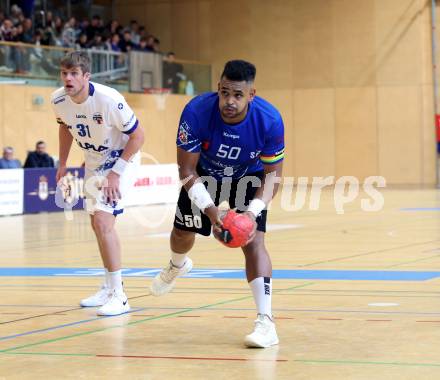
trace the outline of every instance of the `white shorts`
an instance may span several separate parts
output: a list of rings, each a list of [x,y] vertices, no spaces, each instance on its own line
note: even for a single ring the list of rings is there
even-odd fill
[[[92,170],[86,167],[85,169],[84,188],[84,192],[86,197],[84,200],[84,209],[90,214],[94,214],[94,212],[98,210],[110,213],[116,216],[117,215],[123,213],[124,203],[124,199],[128,196],[129,192],[137,180],[137,173],[140,162],[140,154],[136,154],[128,163],[123,173],[120,178],[119,185],[119,190],[122,198],[113,204],[107,203],[100,188],[103,181],[111,170],[112,169],[102,170]]]

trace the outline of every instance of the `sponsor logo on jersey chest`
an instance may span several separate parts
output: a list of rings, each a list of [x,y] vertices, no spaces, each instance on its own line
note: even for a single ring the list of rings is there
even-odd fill
[[[87,142],[82,143],[81,141],[77,140],[77,144],[83,149],[88,150],[92,150],[96,152],[100,152],[104,151],[108,149],[108,147],[101,145],[100,144],[97,148],[94,144],[91,144]]]
[[[98,124],[103,124],[103,117],[101,113],[98,112],[93,114],[93,121],[94,121]]]
[[[224,137],[226,137],[234,139],[238,139],[241,137],[238,135],[231,134],[229,133],[224,131],[223,134]]]

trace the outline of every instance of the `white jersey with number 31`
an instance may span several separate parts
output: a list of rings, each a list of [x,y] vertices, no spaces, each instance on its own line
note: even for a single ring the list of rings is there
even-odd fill
[[[85,154],[85,164],[88,169],[95,170],[105,170],[110,169],[121,154],[129,138],[128,135],[138,127],[138,121],[134,113],[120,93],[114,89],[100,84],[89,82],[89,95],[86,101],[80,104],[73,102],[62,87],[52,93],[51,102],[58,123],[66,125],[79,147],[83,149]]]

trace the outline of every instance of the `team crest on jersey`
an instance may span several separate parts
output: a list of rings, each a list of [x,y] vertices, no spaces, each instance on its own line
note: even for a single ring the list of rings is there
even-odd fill
[[[103,124],[103,117],[101,113],[98,112],[93,114],[93,120],[98,124]]]
[[[185,123],[182,123],[179,127],[178,136],[178,140],[179,138],[180,143],[184,144],[188,143],[188,133],[186,129],[185,128]]]

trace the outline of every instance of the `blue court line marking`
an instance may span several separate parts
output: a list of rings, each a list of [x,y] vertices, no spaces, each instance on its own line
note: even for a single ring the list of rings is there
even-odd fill
[[[80,324],[91,322],[102,319],[118,317],[122,315],[118,315],[116,316],[102,316],[84,320],[82,320],[65,324],[54,326],[47,328],[29,331],[24,333],[17,334],[6,336],[0,337],[0,341],[7,340],[19,337],[24,336],[35,334],[37,333],[51,331],[67,327],[74,326]],[[133,313],[147,309],[148,308],[137,308],[131,310],[125,314]]]
[[[417,208],[401,208],[400,211],[440,211],[440,207],[419,207]]]
[[[272,271],[274,279],[317,280],[340,280],[363,281],[425,281],[440,277],[440,272],[436,271],[403,271],[381,270],[377,271],[371,270],[317,270],[299,269],[293,270],[276,269]],[[104,275],[102,268],[55,268],[33,267],[26,268],[22,267],[4,267],[0,269],[0,277],[62,277],[66,276],[77,277],[95,277]],[[239,279],[245,279],[245,269],[195,269],[184,277],[191,278]],[[162,269],[152,268],[127,268],[122,270],[124,277],[154,277]]]

